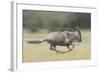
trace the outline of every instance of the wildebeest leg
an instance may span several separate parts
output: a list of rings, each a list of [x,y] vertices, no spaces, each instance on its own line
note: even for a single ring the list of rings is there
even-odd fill
[[[56,47],[55,45],[50,45],[50,48],[49,49],[57,52]]]
[[[67,45],[68,51],[59,51],[59,53],[64,54],[64,53],[68,53],[68,52],[72,51],[75,45],[73,44],[69,44],[71,45]]]
[[[54,45],[53,48],[54,52],[55,50],[57,54],[61,54],[60,53],[62,54],[66,52],[64,51],[60,51],[56,49],[56,45]]]
[[[69,48],[68,52],[72,51],[75,46],[74,44],[70,44],[72,45],[67,45],[68,50]],[[70,47],[71,46],[73,47]]]
[[[56,44],[55,46],[54,44],[53,49],[58,55],[60,52],[60,51],[56,49]]]
[[[51,44],[49,49],[52,50],[52,46]]]
[[[56,45],[54,45],[53,48],[54,52],[55,50],[57,54],[61,54],[60,53],[62,54],[66,52],[64,51],[60,51],[56,49]]]
[[[58,54],[62,52],[58,50],[56,50],[56,45],[50,45],[50,48],[49,49],[54,51]]]

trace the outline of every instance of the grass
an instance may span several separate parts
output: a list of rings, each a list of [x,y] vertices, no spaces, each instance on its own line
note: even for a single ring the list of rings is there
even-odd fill
[[[81,30],[82,34],[82,42],[80,43],[75,43],[75,48],[71,52],[63,54],[57,54],[53,51],[49,50],[49,46],[51,46],[46,42],[39,44],[30,44],[26,42],[29,40],[33,40],[35,39],[42,40],[46,37],[48,33],[44,32],[46,33],[40,32],[42,33],[30,33],[26,31],[24,31],[23,36],[23,62],[33,62],[48,61],[54,61],[69,60],[81,60],[90,59],[91,57],[91,34],[90,30]],[[57,46],[57,49],[60,50],[66,50],[68,49],[64,46]]]

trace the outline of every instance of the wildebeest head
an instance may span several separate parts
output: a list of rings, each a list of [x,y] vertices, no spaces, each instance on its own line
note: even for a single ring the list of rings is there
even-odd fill
[[[76,39],[79,41],[77,42],[82,42],[82,38],[80,30],[78,26],[77,26],[75,30],[76,34]]]
[[[76,41],[81,42],[82,40],[81,33],[78,27],[76,28],[74,29],[76,30],[70,31],[64,31],[65,34],[66,32],[66,38],[72,41]]]

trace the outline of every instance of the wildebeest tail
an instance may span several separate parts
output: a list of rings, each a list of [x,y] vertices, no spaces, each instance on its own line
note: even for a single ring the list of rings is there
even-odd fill
[[[31,43],[35,44],[38,44],[43,42],[47,40],[31,40],[33,41],[28,41],[28,43],[33,44]]]

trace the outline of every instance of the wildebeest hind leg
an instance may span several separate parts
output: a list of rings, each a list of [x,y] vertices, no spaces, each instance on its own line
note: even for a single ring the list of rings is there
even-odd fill
[[[49,49],[53,51],[54,51],[58,52],[56,50],[56,46],[50,45],[50,48]]]
[[[56,45],[50,45],[50,48],[49,49],[54,51],[58,54],[62,52],[58,50],[56,50]]]

